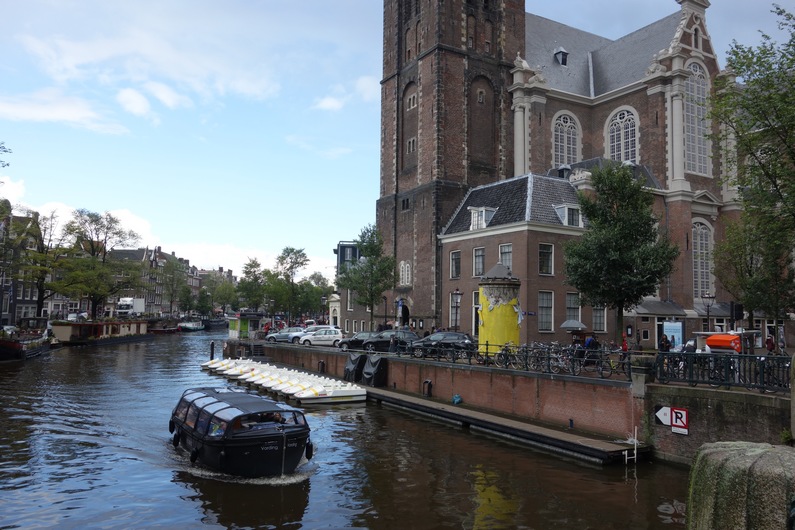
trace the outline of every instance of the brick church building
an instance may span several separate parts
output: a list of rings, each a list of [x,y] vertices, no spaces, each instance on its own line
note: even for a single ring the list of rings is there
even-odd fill
[[[398,265],[398,283],[381,308],[373,308],[375,319],[411,325],[421,333],[434,327],[455,328],[477,334],[478,281],[500,262],[520,281],[521,341],[571,339],[560,326],[565,320],[578,319],[591,331],[614,337],[616,316],[603,308],[580,307],[576,291],[563,278],[563,243],[584,233],[577,202],[577,190],[589,188],[589,169],[611,160],[631,165],[654,195],[661,226],[681,251],[673,274],[660,285],[657,293],[624,315],[630,338],[651,349],[671,322],[681,322],[680,340],[697,331],[729,329],[730,297],[712,275],[712,248],[723,236],[726,219],[738,214],[737,191],[724,185],[720,150],[707,136],[716,129],[706,118],[704,104],[721,72],[707,25],[709,0],[669,0],[672,14],[614,41],[525,12],[525,0],[384,0],[380,191],[375,221]],[[463,293],[459,307],[453,304],[453,291]],[[760,320],[754,322],[760,329],[771,323]]]

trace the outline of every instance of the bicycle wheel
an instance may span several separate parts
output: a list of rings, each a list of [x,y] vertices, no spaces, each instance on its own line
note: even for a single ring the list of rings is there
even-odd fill
[[[580,374],[582,367],[582,360],[575,358],[571,358],[569,361],[569,369],[572,374],[576,376]]]
[[[612,374],[612,370],[611,361],[608,359],[601,360],[601,358],[597,363],[596,368],[598,373],[601,378],[609,378]]]
[[[507,354],[503,351],[501,351],[494,356],[494,363],[497,367],[501,368],[505,368],[507,364]]]
[[[549,371],[556,374],[560,372],[561,367],[562,363],[562,359],[557,355],[551,355],[548,360],[549,366]]]

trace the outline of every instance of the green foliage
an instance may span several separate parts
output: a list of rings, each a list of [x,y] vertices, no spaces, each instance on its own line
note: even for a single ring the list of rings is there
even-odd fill
[[[163,299],[169,302],[169,315],[174,312],[175,307],[178,307],[180,293],[183,287],[187,285],[187,277],[184,265],[176,258],[167,256],[160,274],[160,280],[163,287]]]
[[[724,286],[749,313],[759,309],[770,316],[780,317],[795,309],[795,275],[791,253],[795,239],[795,30],[795,18],[779,6],[772,10],[780,17],[779,28],[789,32],[789,39],[780,45],[764,33],[759,47],[748,47],[734,42],[727,57],[727,67],[743,84],[737,85],[733,76],[718,78],[709,117],[721,126],[713,139],[721,145],[727,165],[725,183],[738,188],[744,211],[738,223],[728,229],[726,239],[715,246],[715,274]]]
[[[349,289],[354,297],[354,302],[360,305],[373,308],[380,304],[384,292],[393,288],[395,284],[395,270],[396,264],[394,256],[383,255],[383,240],[375,225],[371,224],[362,229],[358,238],[355,242],[360,254],[359,261],[338,271],[337,284],[341,289]],[[373,317],[373,311],[370,311],[370,326],[372,329]]]
[[[227,312],[227,306],[237,307],[239,306],[237,293],[233,284],[227,281],[223,281],[214,289],[214,300],[223,307],[224,312]]]
[[[193,294],[192,289],[186,284],[180,287],[178,299],[178,304],[181,311],[186,313],[195,309],[196,309],[196,298]]]
[[[310,262],[304,250],[291,247],[285,247],[276,260],[276,269],[287,282],[289,289],[289,293],[286,304],[289,318],[293,319],[294,303],[296,299],[295,276],[302,269]]]
[[[239,296],[250,310],[256,311],[263,303],[265,293],[264,274],[260,264],[256,258],[250,258],[248,262],[244,265],[242,277],[238,283],[237,290]]]
[[[639,304],[645,296],[653,294],[662,280],[672,272],[674,261],[680,252],[658,229],[658,220],[652,211],[653,197],[633,175],[631,168],[614,163],[593,171],[591,181],[596,195],[580,194],[579,201],[581,211],[588,223],[588,229],[582,237],[571,241],[565,247],[565,273],[568,283],[578,289],[583,304],[616,309],[620,319],[623,310]],[[618,331],[623,327],[619,321]]]
[[[118,260],[109,259],[110,252],[115,248],[133,247],[137,243],[139,236],[133,231],[124,229],[119,220],[107,212],[100,214],[82,209],[74,212],[71,220],[65,225],[62,236],[65,243],[65,253],[60,260],[60,265],[57,275],[59,279],[49,284],[53,290],[71,297],[85,296],[89,300],[92,317],[96,319],[107,298],[121,291],[139,289],[141,279],[141,264]]]
[[[10,154],[12,151],[4,145],[4,142],[0,142],[0,154]],[[0,168],[6,167],[10,164],[4,161],[5,160],[0,159]]]

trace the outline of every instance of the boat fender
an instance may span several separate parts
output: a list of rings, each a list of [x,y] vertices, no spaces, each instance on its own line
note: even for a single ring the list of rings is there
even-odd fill
[[[169,420],[169,426],[168,424],[169,429],[169,433],[173,433],[175,428],[175,424],[174,424],[173,420]]]
[[[174,433],[174,434],[172,442],[175,448],[179,446],[180,439],[180,435],[179,431],[178,431]]]
[[[307,460],[311,460],[313,456],[314,451],[314,447],[311,441],[308,441],[306,447],[306,456]]]
[[[197,448],[195,448],[191,451],[190,458],[191,463],[195,463],[197,459],[199,454],[199,449]]]

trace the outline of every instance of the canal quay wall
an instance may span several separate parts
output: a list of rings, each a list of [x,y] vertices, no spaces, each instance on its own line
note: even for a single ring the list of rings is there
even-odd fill
[[[391,355],[379,355],[387,364],[385,388],[417,397],[448,403],[457,395],[467,407],[527,422],[625,440],[634,435],[636,426],[638,440],[653,447],[653,458],[689,465],[702,444],[720,441],[741,441],[781,445],[790,429],[791,399],[789,395],[727,390],[671,384],[652,384],[647,376],[633,374],[633,381],[532,372],[471,365],[464,362],[448,363]],[[263,357],[272,362],[343,378],[349,354],[335,349],[285,344],[248,343],[228,341],[224,353],[226,357]]]

